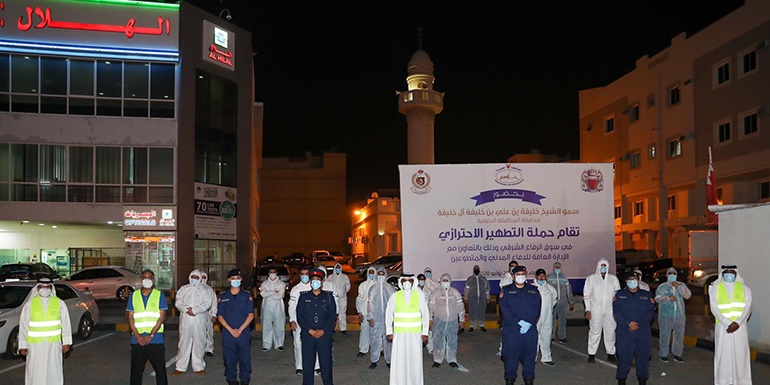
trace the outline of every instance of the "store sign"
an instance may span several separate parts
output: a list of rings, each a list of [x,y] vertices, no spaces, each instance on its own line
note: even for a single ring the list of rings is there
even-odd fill
[[[128,48],[171,51],[178,52],[178,36],[179,4],[154,3],[129,1],[123,2],[37,0],[33,1],[0,1],[0,40],[9,41],[16,43],[39,43],[84,46],[98,48]]]
[[[235,34],[204,19],[203,24],[203,59],[231,70],[235,69],[234,53],[235,43]]]
[[[237,234],[236,220],[237,208],[236,204],[237,200],[237,189],[229,187],[200,183],[195,183],[195,237],[202,239],[231,240],[236,240]]]
[[[177,229],[177,224],[176,207],[172,206],[123,206],[123,231],[136,230],[167,230],[171,231]]]

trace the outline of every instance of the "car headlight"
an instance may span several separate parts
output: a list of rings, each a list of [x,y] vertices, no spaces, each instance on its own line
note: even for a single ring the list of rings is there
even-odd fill
[[[693,278],[699,278],[704,275],[705,271],[703,270],[695,270],[693,273]]]

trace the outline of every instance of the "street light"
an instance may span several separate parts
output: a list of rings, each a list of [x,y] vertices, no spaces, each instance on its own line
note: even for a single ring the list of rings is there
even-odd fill
[[[360,210],[356,210],[355,209],[354,214],[359,215],[363,214],[362,213],[362,211]]]

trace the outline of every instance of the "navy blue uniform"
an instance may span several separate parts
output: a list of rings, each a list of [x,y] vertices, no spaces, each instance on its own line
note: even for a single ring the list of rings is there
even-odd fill
[[[321,291],[317,296],[311,291],[305,291],[300,294],[297,305],[297,321],[301,329],[302,358],[303,368],[303,385],[312,385],[314,381],[314,373],[315,359],[317,354],[324,385],[333,385],[332,364],[332,337],[337,317],[336,305],[332,291]],[[308,333],[312,329],[319,329],[324,331],[322,338],[315,338]]]
[[[235,338],[232,334],[223,327],[222,334],[223,351],[226,381],[229,383],[237,381],[237,369],[240,368],[240,377],[241,383],[249,383],[251,372],[251,363],[250,336],[251,326],[249,325],[242,332],[239,338]],[[220,295],[217,316],[223,317],[230,327],[234,329],[240,328],[250,314],[253,314],[254,310],[253,298],[248,291],[242,290],[236,295],[233,295],[229,289]]]
[[[617,324],[617,330],[616,347],[618,364],[616,374],[616,379],[627,379],[632,361],[636,357],[636,370],[637,378],[641,380],[647,380],[649,376],[648,368],[651,355],[652,343],[650,324],[654,316],[654,307],[653,296],[650,292],[640,289],[633,293],[625,288],[616,293],[613,305],[613,311]],[[636,322],[640,328],[635,331],[631,332],[628,325],[632,322]]]
[[[504,324],[503,335],[502,358],[504,362],[505,372],[504,377],[507,381],[516,379],[519,362],[522,366],[522,379],[533,379],[535,375],[535,367],[538,345],[537,322],[540,316],[541,299],[538,288],[525,282],[525,287],[518,289],[514,283],[501,288],[500,301],[500,306]],[[524,335],[520,333],[521,328],[518,324],[522,319],[532,325]]]

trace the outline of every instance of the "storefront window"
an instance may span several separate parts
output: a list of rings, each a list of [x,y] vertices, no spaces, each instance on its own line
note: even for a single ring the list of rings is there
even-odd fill
[[[194,258],[195,268],[208,272],[209,281],[209,285],[216,289],[223,289],[228,286],[227,279],[227,273],[232,269],[236,267],[236,241],[205,240],[197,239],[194,243]],[[245,276],[250,276],[250,272],[244,272]],[[248,282],[248,277],[245,282]]]
[[[138,232],[128,231],[125,236],[126,246],[126,250],[125,255],[127,268],[138,273],[145,269],[150,269],[154,271],[156,279],[156,288],[163,290],[170,290],[175,286],[174,279],[176,245],[175,244],[175,232]]]
[[[63,58],[43,57],[41,59],[41,94],[58,95],[66,95],[67,75],[67,60]]]

